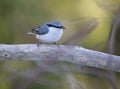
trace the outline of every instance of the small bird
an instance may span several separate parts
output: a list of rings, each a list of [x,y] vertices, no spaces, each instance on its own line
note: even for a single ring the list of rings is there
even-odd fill
[[[36,40],[37,38],[40,42],[47,43],[51,43],[58,44],[56,42],[62,37],[63,33],[63,31],[65,28],[62,24],[61,22],[56,20],[57,21],[52,21],[42,25],[35,28],[31,29],[31,32],[26,33],[28,34],[32,34],[36,36]]]

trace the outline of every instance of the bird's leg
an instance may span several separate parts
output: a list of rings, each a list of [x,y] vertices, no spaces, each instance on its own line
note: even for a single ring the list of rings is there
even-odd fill
[[[61,46],[56,42],[54,42],[54,45],[57,45],[59,47]]]
[[[37,45],[38,49],[39,47],[41,43],[41,42],[37,40]]]
[[[52,43],[55,45],[58,45],[57,42]]]

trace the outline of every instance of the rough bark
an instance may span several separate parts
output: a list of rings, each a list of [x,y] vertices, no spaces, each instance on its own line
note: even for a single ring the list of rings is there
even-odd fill
[[[51,45],[41,44],[38,49],[37,44],[27,44],[11,45],[7,45],[1,44],[0,47],[0,61],[13,61],[17,60],[17,61],[21,60],[34,61],[51,61],[49,60],[53,59],[57,61],[63,61],[72,63],[77,64],[84,66],[89,66],[103,69],[107,69],[108,70],[120,72],[120,56],[117,56],[105,53],[100,52],[87,49],[83,48],[84,47],[73,46],[57,45]],[[110,65],[109,63],[110,61]]]

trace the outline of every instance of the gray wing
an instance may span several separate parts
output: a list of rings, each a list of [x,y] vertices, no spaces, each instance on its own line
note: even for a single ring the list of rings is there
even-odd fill
[[[48,33],[49,31],[49,30],[46,24],[44,25],[42,25],[34,29],[32,29],[32,32],[36,34],[42,35]]]

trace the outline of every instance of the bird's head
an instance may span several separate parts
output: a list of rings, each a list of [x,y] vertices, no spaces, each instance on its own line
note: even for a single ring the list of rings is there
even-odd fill
[[[49,27],[52,27],[60,29],[66,29],[62,24],[60,21],[54,21],[47,23],[48,28]]]

